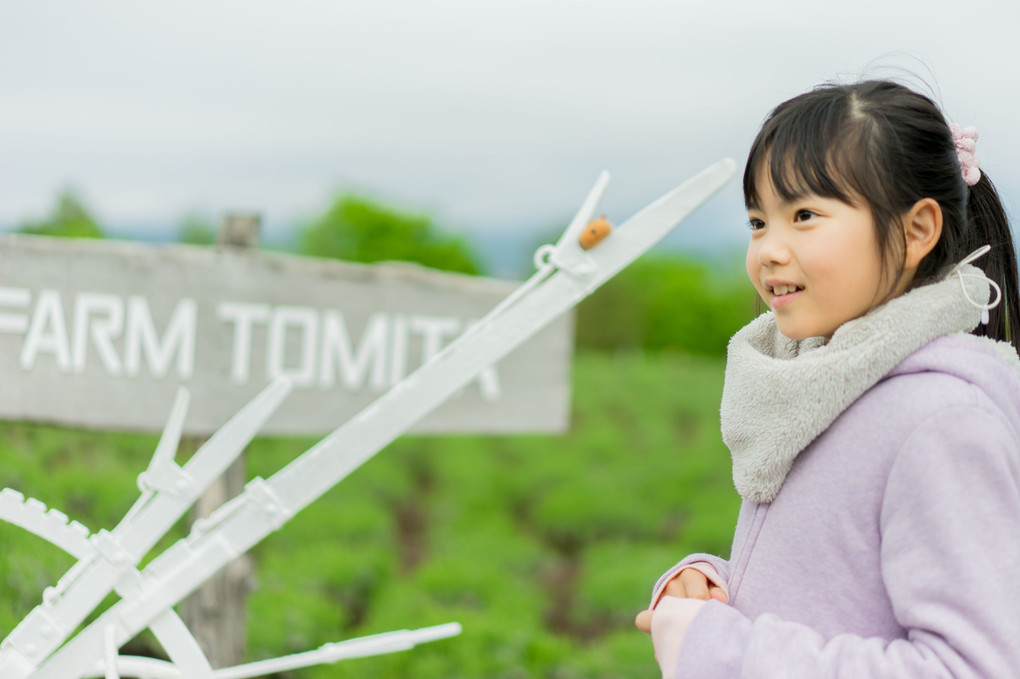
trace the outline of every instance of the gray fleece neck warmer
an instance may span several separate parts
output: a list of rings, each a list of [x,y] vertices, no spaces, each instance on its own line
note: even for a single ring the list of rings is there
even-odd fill
[[[765,313],[738,332],[729,343],[721,412],[722,437],[732,454],[735,487],[744,499],[760,503],[772,502],[797,456],[848,407],[910,354],[938,337],[974,330],[981,317],[981,310],[967,300],[961,288],[961,280],[972,300],[983,305],[989,298],[990,288],[981,271],[967,264],[961,270],[963,276],[951,275],[942,281],[912,290],[839,327],[827,344],[822,337],[796,341],[781,335],[772,312]]]

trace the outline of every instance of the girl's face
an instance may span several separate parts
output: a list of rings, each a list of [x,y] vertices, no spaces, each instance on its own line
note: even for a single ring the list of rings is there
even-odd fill
[[[748,211],[752,231],[746,259],[747,271],[760,296],[773,311],[780,331],[783,335],[796,340],[819,336],[830,338],[834,331],[845,322],[861,316],[888,297],[889,290],[884,288],[883,263],[876,238],[872,215],[867,206],[852,206],[838,200],[810,194],[787,203],[776,192],[768,175],[766,162],[756,177],[760,205]]]

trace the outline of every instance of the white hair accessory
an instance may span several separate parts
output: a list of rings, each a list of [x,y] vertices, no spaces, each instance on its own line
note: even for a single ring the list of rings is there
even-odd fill
[[[989,321],[989,310],[993,309],[1001,302],[1002,294],[1001,289],[996,282],[986,276],[979,269],[977,273],[962,271],[963,266],[971,263],[991,250],[991,246],[986,244],[968,255],[951,270],[947,278],[956,275],[960,283],[962,292],[968,303],[982,310],[981,319],[981,325],[987,325]],[[971,298],[964,284],[965,277],[980,278],[984,279],[995,292],[995,298],[987,304],[982,304]]]

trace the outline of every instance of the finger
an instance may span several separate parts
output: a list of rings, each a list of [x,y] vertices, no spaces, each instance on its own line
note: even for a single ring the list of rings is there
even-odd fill
[[[724,590],[720,587],[716,586],[709,587],[709,594],[711,598],[720,601],[721,603],[728,604],[728,597]]]
[[[635,623],[636,627],[641,631],[647,633],[651,633],[651,628],[652,610],[643,610],[636,616]]]
[[[678,575],[668,582],[663,591],[663,595],[673,596],[683,598],[687,597],[685,586]]]
[[[679,577],[684,587],[686,597],[706,600],[710,598],[707,576],[695,569],[688,569],[683,571]]]

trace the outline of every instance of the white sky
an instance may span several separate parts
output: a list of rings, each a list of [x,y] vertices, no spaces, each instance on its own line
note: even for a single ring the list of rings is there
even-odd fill
[[[762,117],[778,102],[831,78],[861,72],[876,58],[908,68],[936,86],[950,119],[980,127],[979,156],[1013,207],[1020,195],[1020,50],[1017,46],[1020,4],[1010,1],[930,2],[789,0],[732,2],[512,0],[462,2],[307,0],[179,0],[157,3],[132,0],[9,0],[0,5],[0,227],[46,214],[60,186],[74,186],[105,226],[139,229],[173,226],[192,210],[214,218],[231,209],[262,211],[270,229],[286,229],[322,210],[336,190],[356,190],[410,210],[426,210],[452,231],[549,230],[569,218],[603,168],[614,176],[604,207],[616,223],[717,158],[731,156],[741,164]],[[745,215],[736,182],[685,227],[692,242],[743,243]]]

